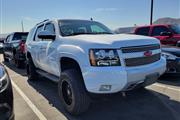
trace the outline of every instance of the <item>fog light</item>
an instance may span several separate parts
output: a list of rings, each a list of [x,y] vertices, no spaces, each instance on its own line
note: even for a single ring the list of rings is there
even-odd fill
[[[100,91],[110,91],[111,89],[111,85],[101,85],[101,86],[99,90]]]

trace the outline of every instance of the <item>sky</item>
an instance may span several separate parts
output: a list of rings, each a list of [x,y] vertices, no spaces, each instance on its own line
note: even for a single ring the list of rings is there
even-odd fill
[[[95,20],[103,23],[111,29],[115,29],[121,27],[125,27],[134,26],[134,24],[139,25],[145,25],[149,24],[150,14],[150,6],[151,0],[0,0],[0,34],[4,33],[8,33],[16,31],[22,31],[21,21],[23,21],[25,31],[29,31],[35,24],[45,19],[52,19],[56,18],[63,19],[90,19],[91,17]],[[154,20],[158,20],[156,19],[164,17],[180,18],[180,0],[154,0]]]

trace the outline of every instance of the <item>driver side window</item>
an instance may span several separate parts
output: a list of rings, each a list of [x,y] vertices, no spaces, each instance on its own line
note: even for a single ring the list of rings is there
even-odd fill
[[[43,26],[45,25],[40,25],[42,26],[39,26],[36,30],[34,41],[40,41],[42,40],[38,38],[38,33],[42,31],[43,30]]]
[[[158,27],[154,27],[152,31],[152,36],[160,36],[162,32],[170,32],[168,28],[164,26],[156,26]]]

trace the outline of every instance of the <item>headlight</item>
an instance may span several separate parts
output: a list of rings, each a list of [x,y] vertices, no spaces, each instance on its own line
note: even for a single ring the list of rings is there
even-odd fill
[[[118,55],[117,50],[113,49],[91,49],[89,54],[90,56],[90,62],[92,66],[120,66],[121,64],[120,65],[120,60]]]
[[[0,93],[4,91],[7,87],[9,83],[9,79],[7,75],[6,71],[4,67],[0,66]]]
[[[178,57],[174,55],[169,53],[164,52],[163,51],[161,55],[167,59],[168,60],[176,60],[177,58]]]

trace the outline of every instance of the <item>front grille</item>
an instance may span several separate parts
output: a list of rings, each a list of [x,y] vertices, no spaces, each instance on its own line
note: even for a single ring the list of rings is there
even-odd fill
[[[126,66],[132,67],[133,66],[137,66],[150,64],[159,60],[160,60],[161,56],[161,54],[159,53],[148,57],[143,57],[131,58],[125,59],[125,62]]]
[[[148,45],[140,46],[126,47],[121,48],[123,54],[124,53],[129,53],[138,52],[142,52],[152,50],[160,49],[160,45],[158,44],[154,44],[152,45]]]

